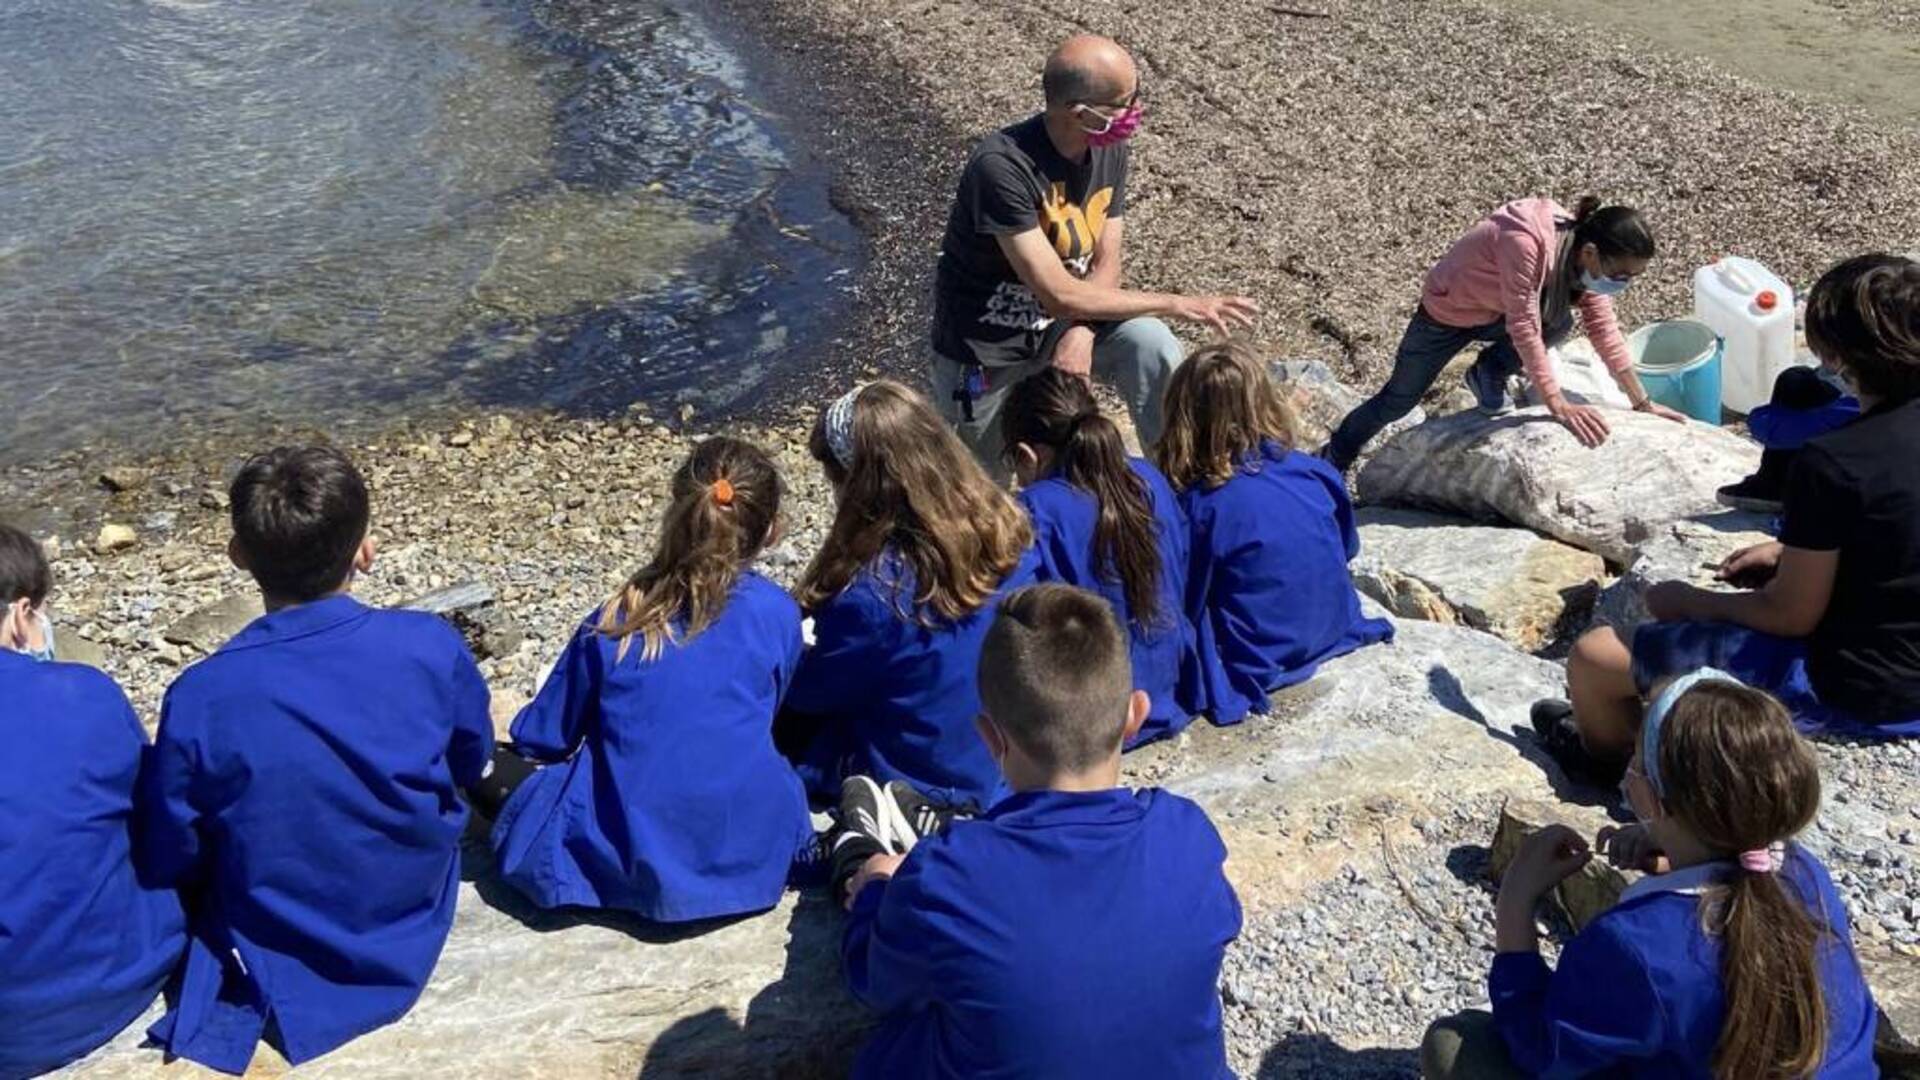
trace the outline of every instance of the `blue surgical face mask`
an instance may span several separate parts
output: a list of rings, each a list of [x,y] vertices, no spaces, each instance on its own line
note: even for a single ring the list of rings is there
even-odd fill
[[[1581,273],[1581,284],[1584,291],[1595,295],[1609,297],[1617,295],[1625,290],[1631,282],[1613,277],[1597,277],[1583,269]]]
[[[42,640],[41,648],[19,650],[22,654],[37,661],[50,661],[54,659],[54,635],[51,621],[44,612],[36,611],[32,614],[38,624]]]

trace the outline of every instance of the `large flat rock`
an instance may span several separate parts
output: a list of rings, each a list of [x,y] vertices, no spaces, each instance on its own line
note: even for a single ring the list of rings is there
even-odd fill
[[[1725,588],[1714,580],[1718,566],[1735,551],[1774,539],[1765,530],[1769,520],[1762,515],[1729,511],[1670,523],[1638,547],[1625,572],[1602,592],[1594,610],[1594,623],[1612,626],[1628,641],[1634,629],[1647,620],[1644,598],[1647,589],[1660,581],[1679,580],[1707,588]]]
[[[1589,612],[1607,575],[1600,556],[1524,529],[1481,524],[1470,520],[1396,508],[1365,507],[1357,513],[1362,553],[1349,565],[1356,587],[1399,617],[1467,626],[1492,633],[1528,652],[1538,649]]]
[[[1742,478],[1758,466],[1759,446],[1722,429],[1698,423],[1678,424],[1644,414],[1613,410],[1606,412],[1613,434],[1603,446],[1588,450],[1541,408],[1527,408],[1492,418],[1472,412],[1431,420],[1396,437],[1377,452],[1358,476],[1357,491],[1364,502],[1414,506],[1472,518],[1514,522],[1593,552],[1621,567],[1631,562],[1638,547],[1675,521],[1716,511],[1715,490]]]
[[[1298,442],[1303,448],[1316,449],[1324,444],[1350,411],[1367,401],[1368,395],[1340,381],[1325,363],[1315,360],[1274,361],[1270,366],[1271,375],[1296,416]],[[1371,442],[1363,457],[1395,435],[1425,421],[1425,412],[1417,406],[1407,416],[1389,425]]]

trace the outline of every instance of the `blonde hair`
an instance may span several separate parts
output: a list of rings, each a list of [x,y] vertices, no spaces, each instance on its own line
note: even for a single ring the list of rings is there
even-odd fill
[[[1234,340],[1201,348],[1176,369],[1167,390],[1165,430],[1151,455],[1174,488],[1184,491],[1197,486],[1210,489],[1224,485],[1249,457],[1270,441],[1290,450],[1296,440],[1293,412],[1281,397],[1266,368],[1243,341]]]
[[[890,548],[912,572],[914,596],[894,596],[900,615],[925,621],[926,610],[946,620],[962,618],[986,604],[1030,547],[1034,538],[1026,514],[989,477],[923,397],[898,382],[882,379],[863,388],[855,399],[852,423],[852,464],[842,465],[827,442],[824,411],[814,427],[808,448],[840,495],[835,516],[823,545],[803,575],[795,593],[801,605],[811,611],[839,593],[863,570]]]
[[[673,501],[666,512],[652,560],[637,571],[603,607],[596,628],[601,635],[620,639],[616,659],[624,656],[635,634],[642,636],[642,659],[657,660],[669,642],[690,641],[720,616],[742,571],[766,545],[778,516],[781,484],[776,468],[760,450],[736,438],[714,437],[697,444],[674,474],[671,485]]]

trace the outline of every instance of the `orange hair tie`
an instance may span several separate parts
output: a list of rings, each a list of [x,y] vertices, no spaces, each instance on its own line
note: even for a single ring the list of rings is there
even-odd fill
[[[733,504],[735,496],[735,489],[729,480],[723,477],[714,481],[711,488],[712,498],[716,505],[727,508]]]

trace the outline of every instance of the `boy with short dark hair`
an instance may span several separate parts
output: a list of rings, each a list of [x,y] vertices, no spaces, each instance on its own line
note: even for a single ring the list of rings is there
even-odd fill
[[[186,942],[177,894],[138,880],[131,857],[134,787],[147,739],[126,697],[108,676],[90,667],[53,661],[51,633],[44,611],[52,572],[37,542],[19,530],[0,525],[0,737],[11,751],[0,755],[0,1077],[37,1075],[78,1059],[104,1044],[147,1009],[177,966]]]
[[[1240,932],[1240,906],[1222,871],[1225,847],[1203,811],[1188,800],[1156,789],[1119,788],[1120,749],[1149,713],[1147,695],[1132,690],[1127,639],[1103,599],[1064,584],[1019,589],[1003,602],[985,641],[979,669],[983,707],[978,727],[1014,792],[983,815],[917,840],[909,856],[872,855],[850,882],[842,956],[853,993],[885,1015],[856,1065],[857,1077],[1227,1077],[1218,984],[1224,948]]]
[[[243,1073],[263,1035],[296,1066],[402,1016],[416,1000],[434,967],[452,921],[459,879],[458,841],[468,813],[456,792],[478,781],[493,749],[487,688],[457,631],[432,614],[367,608],[348,595],[354,578],[373,564],[367,486],[349,460],[331,447],[275,449],[248,460],[231,484],[232,559],[260,585],[267,611],[207,659],[186,670],[168,690],[151,767],[142,777],[140,858],[154,876],[181,884],[193,915],[188,959],[177,1004],[150,1032],[169,1052],[230,1073]]]

